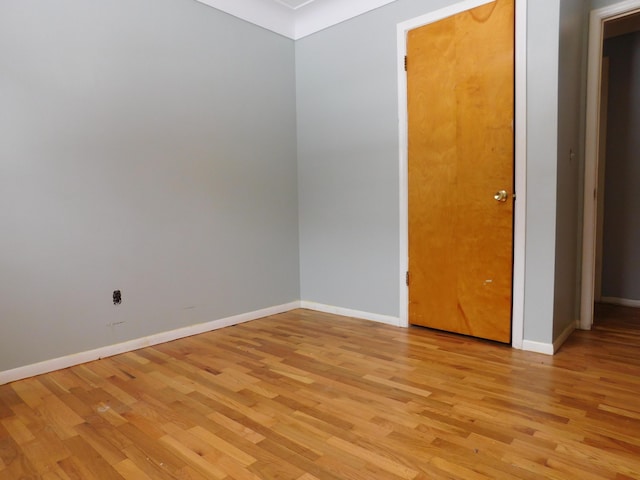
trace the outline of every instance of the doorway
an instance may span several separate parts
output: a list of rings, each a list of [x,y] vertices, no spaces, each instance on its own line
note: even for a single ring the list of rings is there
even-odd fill
[[[511,321],[513,208],[515,197],[513,190],[514,66],[514,0],[497,0],[410,31],[407,40],[409,212],[409,320],[411,324],[507,343],[511,341]]]
[[[512,326],[511,333],[511,346],[520,350],[523,346],[524,309],[525,224],[526,220],[526,50],[527,0],[515,0],[515,190],[518,194],[517,201],[514,206]],[[397,26],[398,62],[397,66],[399,99],[399,133],[400,225],[400,270],[399,274],[400,298],[400,324],[408,327],[408,288],[406,282],[406,276],[408,269],[408,196],[407,93],[406,76],[404,68],[407,35],[410,30],[432,23],[470,9],[493,2],[493,0],[466,0],[450,6],[404,22]]]
[[[606,108],[608,99],[602,88],[607,82],[609,69],[607,61],[603,59],[603,49],[606,31],[611,35],[618,33],[626,33],[639,29],[634,24],[640,11],[640,0],[630,0],[592,11],[590,15],[588,58],[586,133],[585,158],[584,203],[581,304],[580,329],[591,330],[594,320],[594,302],[601,299],[602,256],[606,254],[602,250],[603,236],[604,202],[605,158]]]

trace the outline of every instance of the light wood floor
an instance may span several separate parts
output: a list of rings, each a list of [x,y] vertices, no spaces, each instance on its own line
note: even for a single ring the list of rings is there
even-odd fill
[[[635,310],[598,307],[599,323],[593,332],[576,332],[555,357],[518,351],[502,345],[416,328],[402,329],[369,322],[299,310],[0,386],[0,479],[182,479],[386,480],[403,479],[640,479],[640,316]]]

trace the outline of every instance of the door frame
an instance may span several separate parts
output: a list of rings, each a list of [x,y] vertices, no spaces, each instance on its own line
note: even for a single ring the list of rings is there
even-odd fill
[[[590,330],[592,326],[594,314],[593,307],[595,296],[597,217],[597,191],[600,139],[599,135],[601,96],[600,97],[604,22],[610,20],[636,13],[640,10],[640,0],[625,0],[609,6],[590,11],[589,26],[587,80],[586,119],[585,132],[585,155],[583,215],[581,293],[579,329]]]
[[[513,278],[512,299],[512,334],[511,343],[513,348],[522,349],[524,332],[525,244],[526,208],[526,68],[527,0],[515,0],[515,143],[514,147],[515,191],[517,195],[514,208]],[[496,0],[464,0],[449,6],[408,20],[397,25],[397,65],[398,81],[399,135],[400,251],[399,289],[400,293],[400,326],[409,327],[408,310],[409,297],[406,282],[406,273],[408,269],[408,124],[407,101],[407,82],[404,61],[406,53],[407,32],[411,30],[479,6],[494,2]]]

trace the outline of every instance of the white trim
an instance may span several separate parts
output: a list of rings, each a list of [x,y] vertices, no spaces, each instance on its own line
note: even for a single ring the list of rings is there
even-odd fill
[[[575,331],[579,324],[578,319],[568,325],[558,338],[553,342],[553,353],[555,354],[569,337]]]
[[[273,0],[276,2],[292,10],[296,10],[305,6],[311,3],[316,0],[308,0],[304,1],[301,3],[293,5],[284,0]]]
[[[304,300],[300,302],[300,308],[312,310],[320,312],[362,319],[395,326],[400,326],[400,319],[396,317],[378,314],[328,305]]]
[[[587,93],[585,146],[585,161],[583,211],[582,271],[580,317],[579,328],[586,330],[591,329],[593,322],[593,315],[595,267],[596,218],[596,192],[598,165],[600,101],[600,80],[602,64],[603,25],[605,21],[630,14],[640,9],[640,0],[626,0],[610,6],[590,11],[588,50]]]
[[[48,373],[57,370],[135,350],[218,329],[289,311],[300,307],[301,302],[295,301],[286,304],[270,307],[255,311],[181,328],[96,349],[78,353],[0,372],[0,385],[37,375]]]
[[[527,158],[527,4],[528,0],[516,0],[515,7],[515,180],[515,191],[517,195],[514,207],[513,281],[512,302],[512,346],[517,349],[523,349],[524,329],[525,271],[526,239],[526,203],[527,199],[526,180]]]
[[[362,319],[395,326],[400,326],[399,318],[391,316],[327,305],[309,301],[295,301],[288,303],[220,319],[205,323],[197,324],[128,341],[37,363],[0,372],[0,385],[66,368],[96,360],[179,339],[262,318],[300,308]]]
[[[400,326],[409,327],[408,310],[409,292],[406,283],[406,275],[408,271],[408,112],[407,103],[408,99],[407,82],[404,59],[406,55],[406,40],[408,31],[414,28],[413,21],[397,24],[397,60],[396,64],[398,91],[399,165],[399,249],[400,256],[399,261],[399,312]]]
[[[514,208],[514,257],[512,311],[512,347],[523,350],[524,318],[526,204],[526,71],[527,64],[526,51],[527,0],[516,0],[515,29],[515,117],[516,124],[515,135],[515,189],[517,196]],[[400,326],[408,326],[408,290],[405,280],[408,263],[408,153],[407,93],[406,74],[404,70],[404,58],[406,54],[406,39],[408,31],[490,2],[495,0],[465,0],[450,6],[397,24],[397,55],[399,130],[399,139],[400,223],[399,229],[400,251],[399,271]]]
[[[368,12],[394,2],[395,0],[324,0],[311,3],[295,11],[294,39],[296,40],[307,36]]]
[[[524,339],[522,343],[522,350],[527,351],[549,355],[554,355],[554,348],[553,344],[538,342]]]
[[[640,300],[629,299],[614,297],[601,297],[600,302],[610,304],[628,307],[636,308],[640,308]]]
[[[348,1],[340,0],[309,1],[294,8],[278,0],[273,1],[257,0],[196,0],[202,3],[289,38],[296,40],[393,2],[397,0],[352,0]]]
[[[558,338],[552,343],[554,344],[533,341],[529,340],[523,340],[523,350],[548,355],[554,355],[575,330],[579,322],[575,321],[568,325]]]
[[[273,2],[266,2],[262,0],[196,0],[202,3],[244,20],[289,38],[295,38],[295,11],[279,3]]]

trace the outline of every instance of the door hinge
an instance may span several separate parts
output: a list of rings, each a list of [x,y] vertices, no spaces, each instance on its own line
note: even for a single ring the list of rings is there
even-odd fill
[[[409,273],[407,270],[406,275],[406,285],[408,288],[409,284]]]
[[[405,54],[404,59],[404,68],[405,72],[408,71],[407,63],[408,64],[407,56]]]

